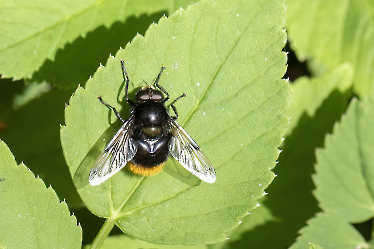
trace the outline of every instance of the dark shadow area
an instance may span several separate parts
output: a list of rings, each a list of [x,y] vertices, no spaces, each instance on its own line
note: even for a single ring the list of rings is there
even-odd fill
[[[15,95],[20,94],[21,94],[24,89],[25,84],[23,80],[13,81],[10,79],[0,79],[0,120],[4,119],[4,117],[13,111],[13,99]]]
[[[372,237],[373,219],[371,219],[361,223],[356,223],[352,224],[355,228],[356,230],[360,232],[360,233],[364,238],[366,241],[370,241],[372,238]]]
[[[70,211],[76,216],[78,222],[81,226],[82,227],[82,231],[83,245],[90,244],[91,244],[96,236],[100,230],[105,221],[105,219],[98,217],[93,214],[86,208],[83,208],[79,209],[75,209]]]
[[[264,203],[265,206],[270,209],[276,221],[269,222],[264,225],[247,232],[242,235],[242,240],[231,243],[229,243],[229,248],[287,248],[294,242],[298,235],[298,231],[306,225],[306,221],[311,218],[320,210],[317,202],[312,193],[315,188],[311,177],[314,172],[314,164],[316,163],[315,152],[316,148],[323,147],[325,135],[332,132],[333,126],[335,122],[340,120],[341,116],[345,111],[347,107],[347,101],[350,97],[350,92],[343,94],[335,90],[323,103],[313,118],[305,114],[302,116],[298,125],[290,136],[285,139],[283,150],[274,171],[277,176],[273,182],[266,191],[269,193]]]
[[[116,22],[108,29],[102,26],[87,34],[85,38],[79,37],[72,44],[67,44],[64,48],[57,51],[54,61],[46,60],[38,72],[34,73],[31,81],[35,81],[39,82],[46,81],[51,83],[56,86],[66,89],[72,89],[76,88],[78,84],[84,86],[89,77],[92,76],[100,64],[105,65],[110,54],[115,55],[117,51],[120,47],[124,48],[128,42],[130,42],[137,33],[144,34],[152,22],[158,22],[161,17],[167,12],[154,13],[152,16],[142,15],[138,17],[133,16],[128,18],[125,23]]]
[[[285,79],[290,78],[288,79],[292,82],[296,80],[296,79],[302,76],[306,76],[310,77],[311,75],[307,67],[307,65],[306,61],[302,62],[300,62],[297,58],[295,53],[292,49],[290,45],[290,42],[288,41],[285,46],[283,50],[283,51],[288,53],[287,56],[287,62],[288,64],[287,71],[283,78]]]
[[[72,183],[72,180],[62,152],[60,141],[60,124],[64,124],[64,105],[69,99],[71,95],[71,91],[63,91],[52,89],[52,90],[31,101],[26,105],[15,111],[11,111],[3,121],[7,124],[5,131],[0,133],[0,138],[8,145],[16,159],[17,163],[23,162],[35,175],[39,175],[47,186],[51,185],[59,197],[61,201],[65,199],[70,207],[82,206],[81,201]]]

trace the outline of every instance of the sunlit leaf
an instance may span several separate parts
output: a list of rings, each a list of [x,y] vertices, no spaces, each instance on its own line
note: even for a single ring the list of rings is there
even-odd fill
[[[211,243],[226,239],[225,233],[238,225],[241,219],[259,204],[257,200],[264,195],[264,190],[275,177],[271,171],[279,154],[278,148],[289,119],[283,114],[288,104],[289,93],[288,82],[281,79],[285,71],[285,54],[281,51],[286,39],[283,27],[284,5],[276,2],[236,1],[214,1],[206,0],[190,6],[186,11],[181,10],[168,18],[162,18],[157,25],[151,25],[144,38],[139,35],[123,50],[118,51],[115,58],[110,57],[105,67],[100,67],[92,78],[86,84],[86,89],[78,88],[65,110],[65,126],[61,130],[61,138],[66,160],[73,175],[88,152],[116,117],[96,99],[99,95],[107,102],[121,111],[121,103],[117,102],[118,95],[123,89],[122,73],[119,58],[124,60],[131,81],[134,86],[152,82],[159,72],[162,64],[167,68],[159,81],[173,100],[186,91],[187,97],[175,103],[179,114],[179,122],[207,155],[216,169],[217,181],[213,184],[198,181],[194,184],[184,178],[189,175],[180,165],[170,158],[164,171],[155,176],[142,178],[123,170],[101,185],[94,187],[88,185],[78,191],[88,208],[98,216],[111,217],[126,234],[149,242],[169,244],[196,244]]]
[[[301,0],[291,0],[287,2],[287,11],[286,15],[287,27],[291,42],[293,48],[300,59],[312,59],[316,61],[315,65],[320,63],[319,67],[323,67],[330,70],[343,63],[348,62],[352,64],[354,69],[354,90],[362,97],[368,94],[374,81],[374,62],[373,58],[374,22],[374,17],[372,14],[374,9],[374,5],[372,1],[358,0],[346,0],[342,1],[338,0],[327,1],[319,0],[315,1]]]
[[[46,59],[54,60],[57,51],[66,45],[79,37],[85,37],[87,33],[101,26],[108,28],[115,22],[124,22],[128,17],[156,13],[162,11],[173,11],[181,5],[183,1],[175,1],[165,0],[161,1],[143,0],[116,0],[98,1],[90,0],[74,1],[70,0],[64,1],[54,1],[39,0],[35,1],[0,1],[0,32],[2,35],[0,42],[0,74],[4,77],[11,77],[17,79],[25,77],[30,78],[33,73],[40,68]]]
[[[300,231],[301,235],[297,240],[297,242],[292,245],[289,249],[302,249],[307,248],[308,242],[312,241],[319,245],[323,245],[324,248],[329,249],[341,249],[364,248],[369,248],[365,240],[357,230],[355,230],[353,226],[347,223],[338,215],[330,213],[318,213],[316,217],[308,221],[308,226],[304,228]]]

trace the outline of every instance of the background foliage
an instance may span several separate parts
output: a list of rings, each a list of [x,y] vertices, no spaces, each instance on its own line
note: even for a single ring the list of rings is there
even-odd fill
[[[282,75],[284,57],[265,57],[266,52],[274,56],[282,47],[281,27],[286,28],[288,35],[289,67],[286,75],[291,81],[291,102],[285,114],[291,118],[277,166],[273,170],[277,176],[266,190],[269,194],[260,200],[260,207],[250,210],[256,202],[246,203],[246,197],[232,199],[244,205],[240,213],[248,209],[249,216],[224,217],[230,224],[223,225],[229,230],[243,218],[241,224],[226,234],[219,235],[230,239],[215,244],[195,246],[190,248],[368,248],[372,246],[373,188],[373,117],[374,103],[372,95],[373,75],[374,5],[372,1],[357,0],[327,1],[288,0],[284,20],[284,1],[268,0],[256,9],[253,1],[225,1],[227,6],[206,7],[207,14],[219,12],[215,20],[221,20],[226,10],[233,6],[246,10],[238,15],[245,18],[242,24],[230,23],[226,26],[202,26],[205,30],[227,32],[216,43],[226,44],[246,27],[251,40],[245,40],[243,54],[257,63],[244,62],[240,59],[230,61],[230,66],[219,71],[228,77],[240,77],[228,83],[238,83],[237,88],[227,88],[228,94],[236,95],[245,84],[256,81],[256,76],[269,76],[269,86],[261,96],[259,89],[251,90],[265,99]],[[72,104],[70,98],[74,91],[77,99],[84,90],[79,84],[84,87],[89,76],[94,74],[91,85],[99,79],[100,69],[104,76],[113,75],[120,81],[120,70],[108,66],[113,58],[108,59],[110,53],[121,59],[139,55],[137,59],[129,62],[129,70],[134,75],[133,82],[151,81],[159,70],[158,54],[153,61],[139,51],[148,47],[142,37],[137,37],[133,47],[117,53],[119,47],[124,47],[137,33],[144,34],[153,21],[158,23],[163,15],[171,16],[181,5],[185,10],[191,1],[99,1],[62,2],[40,1],[27,2],[0,1],[0,75],[0,137],[9,147],[2,142],[0,148],[0,182],[2,207],[0,219],[14,224],[25,217],[20,224],[31,233],[26,235],[38,246],[42,237],[55,238],[58,230],[40,231],[26,228],[35,226],[34,219],[27,219],[31,213],[38,222],[49,220],[42,213],[10,208],[27,205],[14,197],[15,203],[6,201],[5,190],[15,196],[20,192],[40,193],[41,199],[34,206],[52,206],[50,217],[60,217],[71,233],[63,235],[79,237],[80,228],[75,225],[75,218],[67,213],[66,203],[60,203],[52,189],[44,187],[40,179],[32,177],[21,161],[48,186],[52,186],[61,201],[65,200],[83,228],[83,244],[89,246],[105,220],[93,215],[86,209],[72,182],[68,166],[74,171],[69,158],[63,155],[60,139],[60,124],[67,124],[64,114],[65,103]],[[127,237],[116,227],[104,244],[102,248],[125,245],[129,248],[172,248],[165,245],[157,245]],[[212,153],[214,146],[205,141],[193,119],[180,121],[196,140],[207,146],[207,152]],[[197,47],[193,54],[212,62],[226,61],[225,49],[213,60],[203,47]],[[108,110],[102,109],[98,102],[92,105],[103,118],[92,117],[108,127]],[[191,110],[200,106],[179,103],[180,117],[187,117]],[[245,113],[249,121],[266,120],[266,111],[261,111],[257,118],[252,112]],[[183,92],[186,87],[183,82],[173,85],[174,97]],[[194,103],[201,93],[196,86],[188,94]],[[275,160],[276,147],[280,143],[275,141],[269,152],[269,161]],[[269,102],[274,106],[287,105],[287,95],[283,86],[282,103]],[[185,78],[193,75],[211,77],[211,70],[204,73],[200,71],[190,74],[185,72]],[[260,150],[261,146],[256,146],[244,155],[251,159]],[[16,178],[20,179],[17,190],[8,191],[14,187],[5,184]],[[279,34],[270,40],[273,44],[264,42],[266,32]],[[165,84],[178,81],[171,71],[166,77]],[[154,35],[152,44],[161,44],[168,39]],[[285,123],[284,119],[275,133],[280,139]],[[269,175],[264,186],[256,190],[259,195],[273,178]],[[247,101],[243,98],[238,103],[231,103],[232,111]],[[258,98],[247,105],[257,111]],[[262,71],[267,60],[274,71]],[[172,55],[166,68],[175,68]],[[0,246],[10,242],[3,239],[6,235],[0,235]],[[71,248],[79,248],[79,238],[76,244],[72,243]],[[199,82],[214,82],[207,79],[195,79]],[[205,20],[190,18],[198,24]],[[218,84],[214,97],[223,86]],[[200,70],[197,58],[195,62],[196,70]],[[260,132],[247,130],[248,135]],[[100,135],[103,128],[93,131]],[[203,62],[209,67],[215,64]],[[166,173],[160,177],[171,177]]]

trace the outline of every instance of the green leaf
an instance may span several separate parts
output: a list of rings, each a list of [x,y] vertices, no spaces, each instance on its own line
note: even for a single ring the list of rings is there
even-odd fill
[[[0,203],[0,222],[1,226],[0,233],[0,248],[81,248],[81,228],[77,225],[77,221],[75,217],[71,215],[65,202],[60,203],[58,197],[52,188],[46,188],[43,182],[40,178],[36,178],[30,170],[22,163],[18,166],[12,154],[4,142],[0,140],[0,190],[1,194]]]
[[[316,154],[317,158],[316,173],[314,180],[316,187],[315,195],[324,211],[328,212],[332,211],[340,214],[347,221],[353,223],[363,222],[373,217],[374,198],[372,194],[374,190],[374,171],[372,166],[374,145],[372,138],[374,135],[374,102],[373,97],[361,103],[355,100],[351,102],[346,114],[342,119],[341,123],[334,126],[333,136],[327,136],[325,140],[325,149],[318,150]]]
[[[169,244],[201,244],[217,242],[226,239],[225,233],[237,226],[247,213],[258,205],[257,200],[264,195],[264,190],[275,177],[271,171],[279,152],[277,148],[289,119],[283,115],[288,103],[289,93],[288,82],[280,79],[284,74],[286,58],[281,50],[285,43],[285,34],[283,28],[284,3],[272,1],[259,3],[255,1],[214,1],[206,0],[190,6],[186,11],[180,10],[169,18],[162,18],[158,25],[152,24],[144,37],[138,35],[125,49],[118,52],[116,58],[110,57],[105,67],[100,67],[92,78],[86,84],[86,89],[78,88],[65,110],[66,126],[61,128],[61,139],[65,157],[72,175],[93,145],[116,118],[110,111],[96,99],[100,94],[103,100],[121,110],[121,103],[117,102],[118,94],[124,89],[119,58],[125,60],[126,68],[132,83],[136,86],[144,81],[150,83],[158,74],[162,64],[166,67],[160,83],[173,100],[186,91],[187,97],[177,102],[180,123],[208,156],[216,169],[217,180],[213,185],[198,181],[192,184],[184,178],[192,176],[170,157],[164,171],[153,177],[142,178],[123,170],[101,185],[93,187],[88,185],[78,191],[89,209],[98,216],[109,217],[107,224],[113,221],[128,235],[151,242]]]
[[[59,134],[60,125],[64,120],[64,114],[63,107],[71,95],[70,91],[53,89],[16,110],[9,113],[3,120],[6,124],[7,128],[0,135],[1,139],[7,142],[11,149],[20,164],[21,158],[35,174],[40,176],[47,185],[52,185],[61,200],[65,199],[70,208],[82,207],[82,202],[77,193],[74,186],[63,156]]]
[[[351,65],[347,63],[340,66],[330,72],[319,78],[312,78],[302,77],[297,79],[294,83],[290,85],[291,91],[291,99],[290,106],[286,112],[287,116],[291,117],[290,124],[287,129],[287,134],[291,134],[298,124],[303,115],[307,115],[310,117],[314,117],[317,110],[333,91],[337,91],[344,93],[352,86],[353,72]]]
[[[301,249],[305,248],[308,242],[312,241],[329,249],[341,249],[364,248],[369,248],[365,240],[358,231],[355,230],[353,226],[344,221],[341,216],[336,214],[330,213],[318,213],[316,217],[308,221],[308,226],[304,228],[300,231],[301,235],[297,240],[297,242],[292,245],[289,249]]]
[[[374,10],[374,5],[372,1],[358,0],[341,0],[325,1],[291,0],[287,2],[287,28],[293,48],[300,59],[312,59],[317,61],[316,64],[322,63],[325,68],[332,69],[341,64],[347,62],[352,63],[354,70],[354,90],[362,97],[369,93],[374,80],[374,60],[372,60],[373,55],[374,25],[374,17],[372,14]]]
[[[79,37],[85,37],[87,33],[101,26],[108,28],[116,21],[124,22],[129,17],[155,13],[167,10],[170,12],[178,8],[183,1],[173,1],[169,0],[157,1],[147,0],[127,1],[114,0],[100,1],[86,0],[77,2],[72,0],[62,1],[51,1],[39,0],[37,1],[2,1],[0,4],[0,33],[3,34],[0,44],[0,74],[4,77],[10,77],[17,79],[25,77],[30,78],[35,71],[39,69],[46,59],[54,60],[57,51],[66,45]]]
[[[173,245],[159,245],[139,240],[133,239],[127,236],[123,235],[118,235],[116,236],[110,236],[106,239],[104,243],[100,248],[103,249],[116,249],[131,248],[152,249],[204,249],[208,248],[204,245],[196,246]],[[91,245],[87,245],[83,248],[85,249],[89,249]]]

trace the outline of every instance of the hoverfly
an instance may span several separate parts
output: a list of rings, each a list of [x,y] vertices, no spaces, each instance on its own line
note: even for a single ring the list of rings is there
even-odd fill
[[[216,179],[215,171],[210,161],[195,142],[177,122],[178,113],[174,105],[176,101],[186,96],[185,92],[170,104],[174,112],[175,116],[170,116],[165,106],[165,102],[169,100],[169,95],[158,83],[162,73],[165,68],[163,66],[153,84],[148,85],[140,89],[135,95],[134,101],[128,98],[129,78],[125,68],[124,61],[121,61],[123,76],[126,83],[125,90],[125,96],[126,100],[132,107],[130,117],[126,120],[123,119],[115,108],[102,100],[101,96],[98,97],[102,104],[111,109],[122,123],[121,127],[109,143],[93,165],[89,175],[89,183],[93,186],[101,184],[118,172],[128,164],[129,169],[134,173],[145,176],[148,175],[155,175],[161,171],[170,154],[187,170],[200,179],[208,183],[214,183]]]

